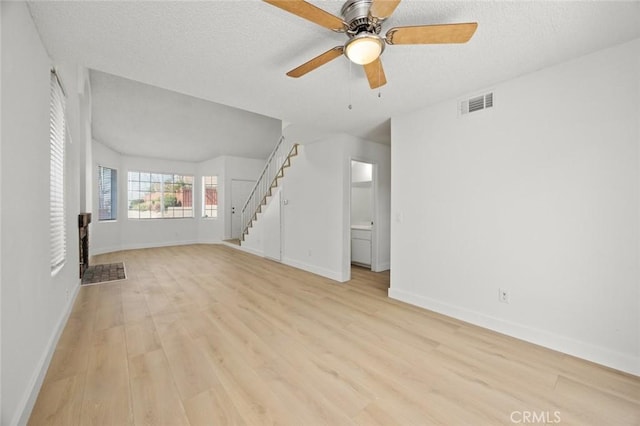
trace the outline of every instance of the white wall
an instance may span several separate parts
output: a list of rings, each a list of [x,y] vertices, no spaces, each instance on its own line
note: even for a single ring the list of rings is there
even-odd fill
[[[98,208],[98,193],[94,190],[93,201],[93,210],[95,213],[90,231],[90,255],[122,250],[173,245],[190,244],[198,242],[198,221],[201,215],[201,206],[198,201],[202,183],[197,174],[197,163],[127,156],[119,154],[100,142],[93,141],[92,147],[93,155],[93,186],[97,189],[97,167],[100,165],[117,169],[118,191],[118,213],[116,221],[99,221],[97,216]],[[127,176],[129,171],[140,171],[181,174],[194,176],[194,218],[155,220],[128,220],[127,184]]]
[[[129,249],[198,243],[218,243],[231,235],[230,211],[227,211],[231,203],[230,195],[231,179],[255,180],[264,166],[264,160],[224,156],[198,163],[126,156],[111,149],[104,144],[94,140],[92,145],[93,165],[93,187],[97,188],[97,165],[118,169],[118,218],[114,221],[99,221],[97,217],[98,205],[98,193],[94,190],[93,205],[94,216],[90,231],[90,251],[91,255]],[[128,220],[127,215],[127,172],[136,170],[154,172],[184,174],[194,176],[194,218],[157,220]],[[204,175],[218,175],[218,218],[202,218],[202,179]]]
[[[201,207],[198,203],[202,182],[196,175],[197,167],[195,163],[126,156],[116,152],[99,142],[93,141],[92,149],[93,153],[93,186],[97,188],[97,172],[98,165],[118,169],[118,215],[116,221],[98,221],[98,193],[94,190],[93,203],[94,218],[90,231],[90,250],[92,255],[120,250],[127,250],[139,248],[186,244],[192,244],[198,242],[198,221],[201,215]],[[194,218],[157,220],[153,219],[145,220],[130,220],[126,217],[128,213],[127,192],[127,175],[129,171],[142,171],[162,173],[171,173],[195,176],[194,185]]]
[[[2,341],[1,337],[2,323],[1,306],[2,308],[2,244],[0,238],[0,424],[2,421],[2,370]],[[2,174],[0,171],[0,237],[2,234]],[[3,137],[2,128],[2,120],[0,117],[0,166],[2,163],[2,141]],[[0,46],[2,46],[2,9],[0,6]],[[3,99],[2,92],[2,84],[0,81],[0,99]],[[2,69],[2,55],[0,55],[0,69]],[[0,105],[0,111],[2,109]]]
[[[283,208],[283,254],[282,261],[287,264],[340,281],[348,279],[343,273],[341,266],[344,248],[343,243],[344,228],[342,218],[344,206],[344,156],[343,135],[335,135],[323,141],[305,145],[299,148],[297,156],[292,159],[292,165],[285,171],[285,177],[282,181],[281,196],[287,203]]]
[[[640,280],[639,263],[640,207],[640,128],[640,39],[493,86],[495,108],[458,117],[455,99],[392,120],[392,281],[389,296],[635,374],[640,374]],[[498,303],[498,288],[509,290],[510,304]]]
[[[293,158],[291,167],[286,169],[285,178],[281,180],[281,198],[286,204],[282,206],[282,262],[286,264],[342,282],[350,280],[350,224],[351,159],[377,164],[378,184],[376,189],[378,226],[377,239],[377,248],[374,254],[375,270],[381,271],[389,268],[390,210],[390,147],[366,141],[344,134],[326,135],[295,126],[291,126],[284,131],[286,137],[302,144],[298,156]],[[264,235],[271,234],[273,230],[263,230],[265,223],[259,220],[251,230],[245,247],[254,253],[263,255],[262,251],[268,242],[263,241]]]
[[[63,64],[56,64],[67,95],[67,124],[70,138],[66,145],[65,188],[66,218],[66,263],[55,276],[51,277],[49,247],[49,82],[52,63],[45,50],[24,2],[1,2],[2,34],[2,143],[1,192],[3,200],[1,246],[2,281],[1,330],[2,410],[0,423],[8,425],[25,423],[34,403],[56,343],[65,322],[79,284],[78,271],[77,217],[80,203],[79,188],[80,146],[84,141],[79,120],[81,107],[76,84],[82,79],[77,67]]]
[[[92,184],[93,180],[93,176],[96,171],[93,167],[92,156],[92,147],[93,143],[92,130],[92,97],[89,70],[85,69],[81,71],[81,80],[85,83],[78,87],[81,105],[80,112],[80,122],[83,139],[80,149],[81,166],[80,169],[80,208],[81,212],[88,212],[92,211],[93,190]]]
[[[372,180],[372,165],[368,163],[359,162],[354,160],[351,164],[351,179],[352,183],[369,182]]]
[[[257,219],[245,237],[241,244],[241,249],[248,252],[256,255],[270,258],[278,261],[282,261],[282,224],[281,217],[283,208],[281,194],[281,185],[272,190],[272,196],[267,197],[267,203],[257,215]]]
[[[371,225],[373,218],[373,166],[372,164],[355,161],[351,161],[351,202],[350,206],[351,214],[351,225]]]
[[[361,183],[360,186],[352,185],[351,190],[351,220],[350,218],[351,225],[370,225],[373,218],[373,199],[372,201],[373,192],[372,183],[367,183],[363,185]]]

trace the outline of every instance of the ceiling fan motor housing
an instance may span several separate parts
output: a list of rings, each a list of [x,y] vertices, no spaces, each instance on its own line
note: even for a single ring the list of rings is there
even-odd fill
[[[347,58],[353,62],[360,65],[366,65],[376,60],[384,50],[385,46],[385,41],[379,34],[381,29],[381,25],[380,21],[371,16],[370,11],[372,0],[348,0],[343,6],[341,12],[347,25],[346,32],[349,38],[344,47],[344,53]]]
[[[354,37],[360,33],[365,32],[373,34],[379,34],[381,29],[380,22],[371,19],[369,12],[372,2],[372,0],[349,0],[342,6],[341,13],[347,25],[347,29],[346,31],[349,37]]]

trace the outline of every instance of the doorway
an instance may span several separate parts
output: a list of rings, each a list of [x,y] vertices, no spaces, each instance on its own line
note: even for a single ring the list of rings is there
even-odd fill
[[[376,213],[375,178],[375,164],[358,160],[351,160],[351,177],[350,194],[351,198],[350,209],[351,259],[351,264],[361,266],[374,270],[377,260],[377,254],[375,217]]]
[[[231,239],[239,239],[242,228],[245,224],[241,224],[241,216],[242,210],[256,182],[249,180],[241,180],[231,179],[231,207],[230,211],[231,215]]]

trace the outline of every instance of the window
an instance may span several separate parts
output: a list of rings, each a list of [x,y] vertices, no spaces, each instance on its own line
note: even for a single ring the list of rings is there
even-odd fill
[[[98,195],[99,211],[98,220],[115,220],[117,217],[117,170],[102,166],[98,166]]]
[[[50,77],[50,258],[50,264],[52,272],[56,271],[64,264],[66,256],[65,214],[64,173],[65,145],[66,135],[65,110],[65,97],[57,76],[53,70]]]
[[[202,216],[206,218],[217,218],[218,203],[217,184],[217,176],[203,176],[203,205]]]
[[[193,208],[193,176],[131,171],[128,174],[128,218],[135,219],[180,218],[194,217]]]

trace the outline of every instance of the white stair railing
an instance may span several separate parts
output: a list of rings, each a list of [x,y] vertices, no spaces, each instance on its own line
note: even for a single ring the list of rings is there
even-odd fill
[[[264,167],[255,185],[241,211],[241,219],[242,231],[239,239],[243,241],[253,221],[257,219],[257,215],[260,211],[261,207],[266,203],[266,198],[271,195],[271,190],[277,183],[277,179],[281,177],[286,162],[289,161],[289,156],[296,147],[297,144],[286,141],[283,135],[278,142],[268,158]]]

